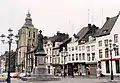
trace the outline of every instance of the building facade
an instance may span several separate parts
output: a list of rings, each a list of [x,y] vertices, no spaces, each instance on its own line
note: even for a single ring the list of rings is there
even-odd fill
[[[6,56],[2,55],[0,57],[0,73],[4,73],[5,72],[5,68]]]
[[[32,23],[32,19],[30,14],[29,11],[25,20],[25,23],[19,31],[18,33],[19,37],[18,44],[18,52],[17,50],[18,54],[18,61],[17,62],[18,70],[22,72],[26,72],[27,67],[27,63],[28,64],[26,60],[27,60],[26,57],[27,59],[27,54],[26,56],[27,52],[28,52],[35,48],[36,46],[36,41],[38,32],[38,28],[37,30]]]
[[[99,29],[99,28],[94,25],[88,24],[88,27],[84,27],[76,34],[78,35],[74,35],[74,36],[71,41],[71,42],[67,44],[68,58],[68,62],[67,60],[68,66],[68,75],[70,75],[71,74],[69,70],[74,70],[72,71],[76,73],[73,74],[77,75],[79,74],[78,72],[80,68],[82,72],[82,75],[87,75],[88,73],[87,74],[87,69],[85,68],[90,67],[90,74],[92,75],[96,75],[97,61],[96,46],[96,37],[95,35]],[[72,68],[74,69],[71,69]]]
[[[66,48],[67,44],[63,45],[65,44],[63,42],[70,37],[68,36],[70,35],[63,33],[57,32],[57,35],[52,36],[54,37],[49,37],[48,40],[44,45],[45,52],[47,53],[46,59],[48,66],[47,66],[49,71],[49,69],[50,69],[52,73],[52,74],[57,75],[55,74],[61,73],[61,69],[63,69],[63,62],[62,58],[61,57],[61,50],[62,52],[64,45]],[[61,59],[62,61],[62,63],[61,64]]]
[[[118,15],[110,18],[111,17],[107,17],[106,20],[105,24],[103,26],[100,30],[97,36],[96,41],[97,49],[96,47],[97,55],[99,55],[99,57],[98,61],[99,61],[101,66],[100,66],[102,70],[102,73],[105,75],[111,75],[111,59],[112,59],[112,63],[113,75],[120,75],[120,48],[119,50],[120,46],[120,37],[119,39],[120,33],[119,27],[120,25],[120,18],[119,13]],[[111,42],[109,41],[112,40]],[[111,48],[110,46],[111,43]],[[112,55],[112,58],[111,57]]]

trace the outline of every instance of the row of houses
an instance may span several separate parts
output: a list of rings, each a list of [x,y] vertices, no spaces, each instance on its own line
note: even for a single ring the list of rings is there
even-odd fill
[[[0,73],[4,73],[8,71],[8,67],[9,57],[9,51],[5,51],[5,53],[0,56]],[[16,54],[17,54],[15,50],[15,53],[12,49],[10,52],[10,57],[11,55],[10,60],[11,58],[10,67],[10,72],[15,72],[16,70],[16,66],[15,68],[17,60]]]
[[[78,31],[78,33],[73,35],[73,37],[69,37],[69,35],[58,31],[57,34],[51,37],[44,36],[44,49],[46,54],[47,54],[45,58],[46,62],[46,68],[48,69],[48,73],[51,74],[56,74],[60,73],[64,70],[66,70],[69,76],[70,74],[71,76],[71,69],[72,71],[72,72],[77,73],[78,69],[81,68],[82,70],[82,74],[85,75],[86,75],[86,68],[89,67],[90,67],[90,71],[91,75],[96,75],[96,70],[99,66],[102,70],[102,73],[105,75],[110,75],[111,66],[110,62],[111,58],[112,55],[113,73],[115,75],[120,75],[120,51],[119,46],[120,40],[119,36],[120,36],[119,26],[120,24],[120,20],[119,13],[117,16],[113,17],[107,17],[106,20],[105,25],[104,23],[103,27],[97,27],[97,26],[93,24],[89,24]],[[19,38],[16,52],[14,53],[16,58],[15,59],[15,66],[14,64],[15,71],[23,72],[27,73],[31,73],[36,65],[36,58],[34,55],[34,50],[36,47],[37,37],[38,33],[38,29],[34,27],[34,26],[32,23],[32,19],[30,13],[28,12],[27,16],[25,19],[25,23],[22,27],[18,32]]]
[[[69,75],[71,71],[70,71],[72,67],[75,71],[73,72],[77,72],[80,67],[82,70],[82,74],[85,75],[86,75],[86,67],[90,67],[91,76],[92,75],[96,75],[96,71],[98,67],[100,67],[104,75],[110,75],[111,71],[111,55],[112,57],[112,62],[113,74],[116,75],[120,75],[120,51],[119,47],[120,43],[120,37],[119,39],[120,33],[119,28],[120,24],[120,20],[119,13],[118,15],[110,18],[111,17],[107,17],[106,20],[106,21],[102,28],[97,27],[94,25],[88,24],[88,26],[82,28],[78,33],[73,35],[73,37],[72,37],[60,42],[55,42],[56,44],[57,45],[53,46],[49,43],[45,44],[45,51],[46,49],[48,54],[47,57],[47,63],[52,64],[50,65],[56,69],[54,70],[58,73],[62,71],[61,70],[65,68],[68,72],[68,76]],[[52,52],[47,50],[51,50],[52,47]],[[51,59],[52,56],[52,61]],[[65,47],[65,51],[64,49]]]

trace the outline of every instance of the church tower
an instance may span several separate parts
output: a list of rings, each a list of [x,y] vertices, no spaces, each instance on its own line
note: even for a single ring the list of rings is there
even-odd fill
[[[38,28],[37,30],[32,23],[32,20],[31,15],[28,10],[28,13],[26,15],[25,22],[21,29],[19,29],[18,33],[19,37],[18,46],[18,54],[17,67],[17,71],[26,72],[26,63],[27,65],[26,60],[27,60],[26,57],[26,53],[30,51],[36,47],[36,41],[38,32]]]

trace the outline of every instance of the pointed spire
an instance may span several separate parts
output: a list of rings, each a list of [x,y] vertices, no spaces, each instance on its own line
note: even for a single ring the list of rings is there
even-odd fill
[[[29,12],[29,8],[28,10],[28,14],[31,14]]]
[[[29,9],[28,12],[27,17],[30,17],[31,16],[29,12]]]
[[[30,17],[31,15],[28,9],[28,13],[25,15],[27,16],[25,20],[25,25],[24,23],[23,28],[35,27],[34,26],[32,23],[32,18]]]

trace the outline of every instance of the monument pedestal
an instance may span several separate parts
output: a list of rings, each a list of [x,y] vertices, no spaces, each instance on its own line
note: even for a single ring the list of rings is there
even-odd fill
[[[60,80],[62,79],[60,77],[56,77],[53,75],[48,74],[48,69],[46,67],[45,60],[45,56],[46,54],[42,52],[39,52],[35,54],[35,57],[37,57],[37,66],[34,68],[32,73],[30,77],[25,77],[21,78],[22,80],[31,82],[31,81],[35,82],[33,81],[54,81],[57,80],[55,81]]]

